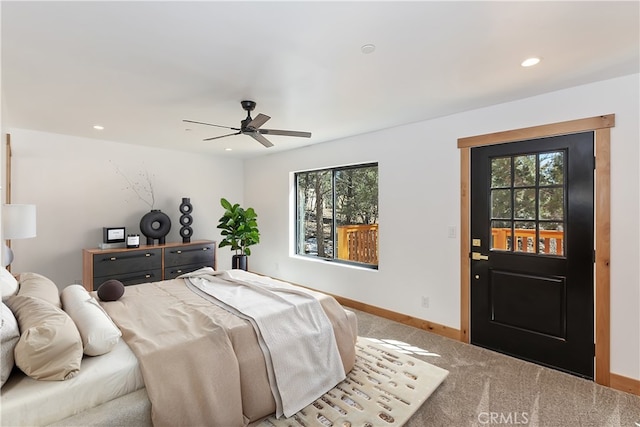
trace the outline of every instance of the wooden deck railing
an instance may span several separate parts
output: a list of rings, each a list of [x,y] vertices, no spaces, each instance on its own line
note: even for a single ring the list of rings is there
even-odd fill
[[[564,255],[564,231],[550,230],[539,230],[539,236],[542,241],[543,249],[543,253],[549,254]],[[514,244],[516,245],[514,250],[518,252],[535,252],[535,244],[536,233],[534,229],[514,229],[515,239]],[[511,228],[492,228],[492,249],[507,250],[511,248],[507,244],[511,238]]]
[[[340,259],[377,265],[378,263],[378,224],[368,224],[364,225],[359,225],[337,226],[337,233],[338,248],[337,257]]]
[[[337,257],[340,259],[378,265],[378,224],[371,224],[367,225],[337,226]],[[534,229],[514,229],[515,239],[512,239],[511,228],[492,228],[492,249],[509,250],[513,241],[517,252],[535,252],[535,242],[536,234]],[[559,255],[564,255],[564,231],[550,230],[539,230],[539,236],[541,240],[542,252],[546,254]]]

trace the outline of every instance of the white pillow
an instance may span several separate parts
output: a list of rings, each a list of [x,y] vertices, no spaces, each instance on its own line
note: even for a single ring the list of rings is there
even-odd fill
[[[16,278],[4,267],[0,267],[0,288],[3,301],[4,300],[9,297],[16,294],[18,290],[18,282]]]
[[[121,332],[95,299],[89,293],[82,285],[74,284],[64,288],[61,293],[61,298],[63,309],[73,320],[80,333],[82,340],[84,354],[91,356],[96,356],[107,353],[117,344],[121,336]]]

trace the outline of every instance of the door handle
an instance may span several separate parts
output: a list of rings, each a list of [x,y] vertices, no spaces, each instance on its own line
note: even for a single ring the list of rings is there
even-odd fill
[[[488,260],[490,256],[486,255],[482,255],[481,253],[477,252],[472,252],[471,255],[472,260]]]

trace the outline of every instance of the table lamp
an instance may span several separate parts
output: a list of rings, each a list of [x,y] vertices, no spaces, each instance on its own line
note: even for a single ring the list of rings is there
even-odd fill
[[[6,243],[7,240],[31,238],[36,236],[36,206],[31,204],[7,204],[2,206],[2,223],[3,239],[5,239],[5,243],[3,247],[2,259],[4,267],[10,265],[14,258],[12,249]]]

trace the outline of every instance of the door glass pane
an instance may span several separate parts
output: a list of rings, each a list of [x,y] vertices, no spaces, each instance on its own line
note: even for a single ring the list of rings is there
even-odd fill
[[[554,188],[541,188],[539,191],[539,220],[553,220],[564,221],[564,187],[556,187]]]
[[[528,188],[526,189],[518,189],[514,190],[514,219],[521,219],[536,220],[536,193],[535,188]]]
[[[510,188],[505,190],[491,190],[491,217],[494,218],[511,219],[511,192]]]
[[[514,156],[514,187],[533,186],[536,184],[536,155]]]
[[[565,208],[565,190],[564,173],[565,151],[554,151],[495,158],[491,158],[491,239],[490,246],[491,250],[510,251],[557,256],[564,256]]]
[[[536,253],[536,223],[533,221],[516,221],[514,225],[515,227],[514,231],[515,235],[513,251],[520,252]]]
[[[546,185],[562,185],[564,182],[564,170],[563,166],[564,162],[564,152],[550,152],[548,153],[539,153],[539,183],[541,186]]]
[[[540,222],[540,240],[538,253],[561,256],[564,256],[564,227],[562,222]]]
[[[505,158],[495,158],[491,160],[491,188],[502,187],[511,187],[511,160],[510,156]]]
[[[491,250],[511,250],[512,235],[512,231],[511,227],[512,223],[511,221],[492,221],[492,227]]]

